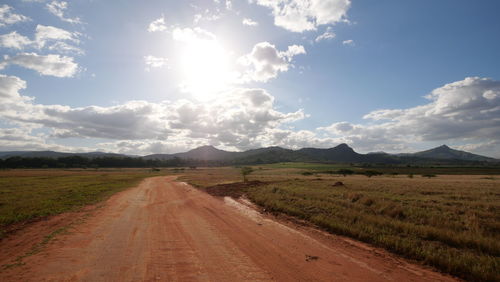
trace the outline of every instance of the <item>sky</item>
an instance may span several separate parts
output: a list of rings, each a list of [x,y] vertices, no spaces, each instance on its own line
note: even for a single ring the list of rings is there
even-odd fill
[[[204,145],[235,151],[271,146],[295,149],[306,147],[330,148],[345,142],[359,152],[415,152],[446,144],[453,148],[500,158],[500,0],[430,0],[410,1],[388,0],[274,0],[134,1],[76,0],[72,1],[30,0],[5,1],[0,2],[0,151],[27,150],[52,150],[70,152],[102,151],[138,155],[181,152]]]

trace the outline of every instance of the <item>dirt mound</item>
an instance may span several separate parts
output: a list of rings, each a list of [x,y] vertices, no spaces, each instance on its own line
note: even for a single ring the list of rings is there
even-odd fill
[[[203,190],[209,194],[213,196],[221,197],[230,196],[228,197],[238,198],[242,196],[246,192],[248,188],[254,187],[266,184],[269,182],[264,182],[256,180],[255,181],[241,182],[230,183],[224,184],[220,184],[204,188]]]

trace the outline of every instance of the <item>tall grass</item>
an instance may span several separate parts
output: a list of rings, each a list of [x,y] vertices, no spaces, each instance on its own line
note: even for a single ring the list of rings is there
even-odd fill
[[[342,179],[347,185],[332,187],[332,181],[318,180],[305,180],[283,181],[249,189],[247,193],[251,200],[273,212],[281,212],[307,220],[330,232],[355,238],[384,248],[412,259],[418,260],[469,280],[500,281],[500,188],[497,183],[479,182],[481,186],[475,187],[456,181],[449,181],[434,179],[393,179],[376,177],[378,180],[349,177]]]

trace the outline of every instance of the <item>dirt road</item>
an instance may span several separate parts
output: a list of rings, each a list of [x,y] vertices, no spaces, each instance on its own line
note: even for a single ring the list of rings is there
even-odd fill
[[[271,281],[446,281],[453,279],[417,266],[409,264],[386,253],[360,244],[349,243],[344,239],[334,236],[318,235],[303,228],[297,229],[292,225],[278,223],[231,199],[220,200],[197,190],[184,183],[174,181],[173,177],[146,178],[139,186],[117,194],[108,200],[106,205],[83,223],[76,225],[69,234],[59,236],[39,253],[24,258],[25,265],[14,267],[0,273],[0,280],[5,281]]]

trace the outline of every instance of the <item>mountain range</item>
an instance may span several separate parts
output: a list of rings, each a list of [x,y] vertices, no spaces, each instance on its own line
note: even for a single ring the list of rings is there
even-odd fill
[[[323,162],[346,163],[379,163],[430,162],[500,162],[500,160],[463,151],[453,149],[444,145],[428,150],[415,153],[395,154],[390,154],[382,152],[362,154],[356,152],[346,144],[340,144],[338,146],[326,149],[316,148],[303,148],[298,150],[294,150],[277,147],[271,147],[249,150],[242,152],[230,152],[218,149],[212,146],[202,146],[184,153],[170,154],[156,154],[144,156],[143,159],[155,159],[166,160],[174,158],[203,160],[210,161],[232,161],[236,163],[263,163],[286,162]]]
[[[387,164],[410,163],[444,163],[491,162],[498,163],[500,160],[463,151],[453,149],[445,145],[440,146],[432,149],[414,153],[392,154],[381,152],[362,154],[356,152],[346,144],[341,144],[335,147],[325,149],[317,148],[303,148],[298,150],[294,150],[277,147],[271,147],[255,149],[240,152],[226,151],[218,149],[212,146],[202,146],[186,152],[171,154],[153,154],[140,157],[146,160],[170,160],[176,158],[203,161],[237,164],[251,164],[285,162],[317,162],[340,163],[374,163]],[[55,158],[73,156],[77,156],[90,158],[105,157],[138,157],[119,154],[98,152],[80,153],[68,153],[49,151],[12,151],[10,152],[0,152],[0,159],[6,159],[10,157],[38,157]]]

